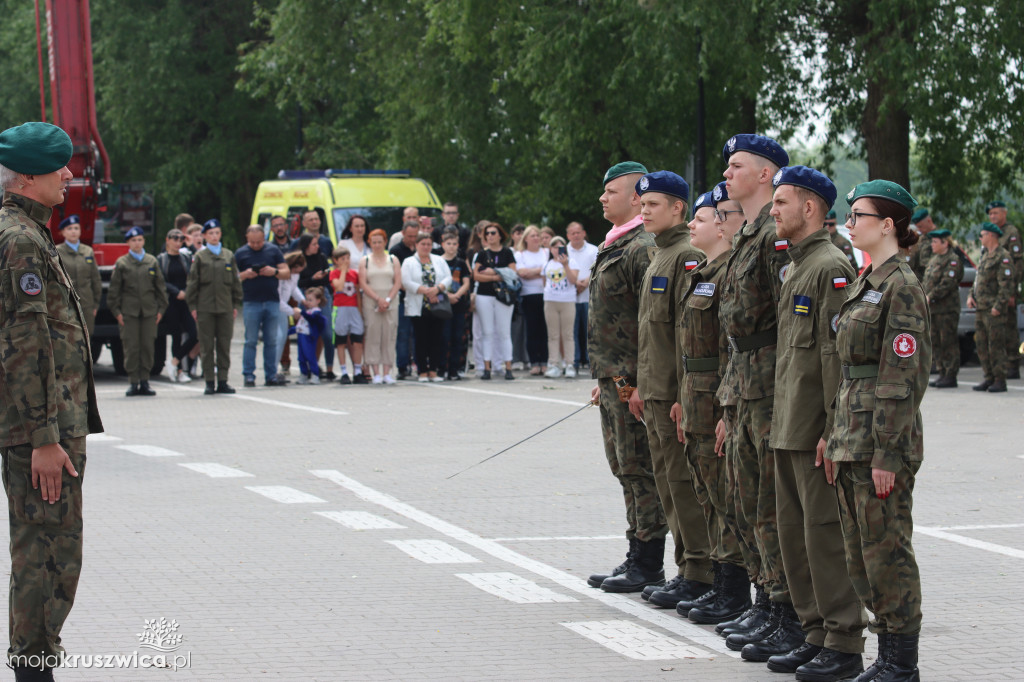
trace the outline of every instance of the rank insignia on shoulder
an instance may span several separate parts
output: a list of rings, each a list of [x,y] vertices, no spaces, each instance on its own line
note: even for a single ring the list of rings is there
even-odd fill
[[[799,295],[793,295],[794,307],[793,313],[796,315],[809,316],[810,307],[812,302],[810,297]]]
[[[39,295],[42,291],[42,281],[39,275],[34,272],[26,272],[19,278],[19,285],[22,291],[26,294],[32,296]]]
[[[865,292],[862,298],[865,302],[877,304],[881,301],[882,297],[882,292],[874,290],[870,290]]]
[[[699,261],[693,260],[683,262],[686,271],[689,271],[695,268],[699,263]]]
[[[693,295],[709,297],[713,296],[716,288],[716,283],[712,282],[702,282],[697,284],[693,291]]]
[[[848,281],[846,277],[833,277],[832,284],[834,289],[839,289],[844,288],[848,285]]]
[[[781,240],[775,240],[774,245],[775,251],[779,251],[788,250],[789,246],[788,240],[785,239]]]
[[[232,270],[232,266],[229,264],[228,263],[225,267],[226,271],[230,271],[229,272]]]
[[[651,284],[650,291],[653,293],[664,293],[667,287],[668,281],[667,277],[655,276],[651,280]]]
[[[896,355],[902,358],[906,358],[911,356],[916,352],[917,346],[916,339],[911,334],[901,333],[895,337],[893,344],[893,349]]]
[[[88,256],[85,258],[85,262],[89,264],[93,263],[94,262],[94,258],[90,256]]]

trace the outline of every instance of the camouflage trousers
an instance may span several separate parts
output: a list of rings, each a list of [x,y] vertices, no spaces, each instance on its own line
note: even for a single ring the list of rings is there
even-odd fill
[[[686,446],[678,441],[676,425],[669,416],[673,401],[646,400],[643,405],[655,481],[668,526],[672,534],[674,543],[674,558],[679,574],[688,579],[710,584],[713,580],[713,571],[710,556],[711,548],[705,514],[691,481],[691,474],[687,463]]]
[[[599,387],[601,424],[606,456],[612,472],[622,487],[628,524],[626,534],[627,540],[635,538],[643,542],[664,538],[668,532],[665,516],[659,497],[654,476],[650,449],[648,443],[646,427],[629,413],[627,404],[620,401],[613,380],[609,378],[602,378],[597,380]]]
[[[826,481],[824,466],[815,467],[816,452],[775,449],[775,455],[778,526],[780,545],[793,605],[800,619],[806,642],[845,653],[864,653],[863,631],[866,624],[864,611],[847,570],[845,548],[841,529],[836,489]]]
[[[1006,366],[1008,371],[1019,367],[1020,359],[1019,349],[1020,343],[1020,335],[1017,325],[1016,305],[1010,306],[1009,314],[1004,317],[1006,325],[1005,331],[1006,353]],[[1018,299],[1014,297],[1015,304]]]
[[[922,619],[920,574],[912,545],[912,524],[913,488],[921,462],[905,462],[901,470],[896,473],[894,486],[889,496],[883,500],[876,496],[869,463],[839,462],[836,480],[849,575],[860,600],[875,617],[868,623],[871,632],[910,635],[920,633]]]
[[[86,437],[60,441],[79,476],[74,478],[64,472],[59,503],[51,504],[42,501],[41,491],[32,487],[31,462],[32,446],[27,444],[2,449],[3,463],[3,481],[9,504],[11,567],[9,615],[10,646],[7,656],[56,656],[62,651],[60,632],[74,602],[82,564],[82,483],[86,461]]]
[[[769,592],[771,600],[777,603],[790,603],[790,598],[778,539],[775,485],[775,452],[769,445],[774,395],[752,400],[740,399],[737,406],[737,428],[734,441],[737,482],[736,494],[737,515],[743,523],[754,529],[754,534],[761,560],[761,573],[757,582]]]
[[[739,493],[740,479],[745,477],[737,458],[735,445],[739,428],[737,417],[737,409],[735,405],[724,405],[723,410],[723,419],[726,435],[724,446],[725,451],[726,489],[724,504],[727,512],[724,516],[726,524],[730,527],[735,538],[751,583],[762,585],[761,571],[762,563],[753,525],[748,525],[739,508]]]
[[[710,555],[713,561],[745,567],[745,563],[733,528],[735,524],[727,521],[735,515],[727,509],[728,480],[726,458],[717,456],[714,450],[715,440],[714,436],[690,433],[685,433],[685,445],[687,462],[696,498],[703,509],[711,547]]]
[[[1006,323],[1002,316],[993,317],[988,310],[977,309],[976,314],[976,323],[975,340],[978,356],[983,369],[985,380],[1005,380],[1007,364],[1005,335]]]
[[[960,364],[960,355],[958,333],[959,314],[940,313],[931,315],[931,328],[933,356],[933,362],[943,376],[957,377]]]

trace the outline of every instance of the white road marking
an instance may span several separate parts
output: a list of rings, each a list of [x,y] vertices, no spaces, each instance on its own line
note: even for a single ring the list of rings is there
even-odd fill
[[[246,489],[255,492],[278,502],[289,504],[300,503],[324,503],[325,500],[310,494],[285,486],[246,486]]]
[[[178,465],[214,478],[226,478],[251,477],[254,475],[243,471],[217,463],[180,463]]]
[[[579,536],[519,537],[490,538],[490,540],[496,542],[523,542],[546,541],[583,541],[606,540],[622,540],[624,536],[620,533],[619,535],[597,536]]]
[[[426,383],[420,384],[414,384],[434,389],[460,391],[463,392],[517,399],[560,404],[581,407],[584,405],[579,401],[574,401],[517,394],[506,392],[450,386],[434,383]]]
[[[914,525],[914,531],[933,537],[950,541],[974,548],[1001,554],[1015,558],[1019,558],[1024,559],[1024,550],[1004,546],[950,533],[934,528],[925,527]]]
[[[571,591],[598,601],[612,608],[686,638],[706,648],[739,659],[740,653],[729,650],[721,637],[694,624],[679,618],[674,611],[659,611],[626,595],[609,593],[589,587],[584,579],[573,575],[516,552],[492,540],[488,540],[400,501],[389,495],[368,487],[336,470],[311,470],[314,476],[335,482],[366,501],[376,504],[460,542],[464,543],[507,563],[540,576]]]
[[[994,529],[1015,528],[1024,527],[1024,523],[1016,523],[1014,524],[978,525],[942,526],[944,527],[930,527],[934,530],[942,531],[961,530],[985,530]]]
[[[465,563],[479,563],[479,560],[440,540],[424,539],[420,540],[401,540],[387,541],[410,556],[425,563],[432,564]]]
[[[560,623],[565,627],[624,656],[638,660],[665,660],[707,658],[706,651],[671,638],[629,621],[614,620],[612,621],[568,622]]]
[[[150,445],[120,445],[114,447],[148,457],[171,457],[184,456],[182,453],[159,447]]]
[[[263,398],[242,393],[225,395],[218,395],[217,398],[231,398],[250,401],[268,405],[337,416],[341,416],[348,415],[348,412],[294,403]],[[205,389],[181,386],[170,386],[176,390],[202,393]]]
[[[482,590],[503,599],[521,604],[564,602],[578,602],[575,598],[558,593],[512,573],[485,573],[465,574],[455,574],[455,575]]]
[[[385,529],[402,529],[406,527],[368,512],[356,511],[321,511],[314,513],[337,522],[351,529],[358,530]]]
[[[103,433],[98,433],[96,434],[89,434],[87,437],[87,443],[109,442],[120,441],[122,440],[122,438]]]

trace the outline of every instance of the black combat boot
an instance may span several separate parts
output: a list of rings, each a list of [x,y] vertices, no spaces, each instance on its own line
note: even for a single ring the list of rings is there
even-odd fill
[[[769,601],[769,605],[768,618],[757,627],[752,630],[730,634],[726,636],[726,644],[728,648],[734,651],[741,651],[748,644],[760,641],[779,627],[781,616],[781,604]]]
[[[235,394],[236,390],[228,384],[227,380],[222,381],[218,381],[216,393],[221,394]]]
[[[994,381],[986,378],[980,383],[972,387],[972,390],[981,392],[986,391],[993,385]]]
[[[668,591],[676,589],[685,579],[683,575],[676,575],[675,577],[669,580],[663,585],[650,585],[644,588],[641,594],[641,598],[645,601],[649,601],[652,594],[656,591]]]
[[[625,561],[615,568],[609,574],[593,574],[588,579],[588,585],[594,588],[600,588],[605,579],[623,574],[632,564],[637,550],[638,542],[635,538],[629,539],[629,548],[627,552]]]
[[[125,395],[129,397],[136,396],[140,395],[139,388],[139,384],[134,382],[130,384],[130,388],[126,391]]]
[[[1020,368],[1019,364],[1015,364],[1008,367],[1006,377],[1008,379],[1021,379]]]
[[[721,582],[722,578],[721,565],[717,562],[713,562],[713,583],[711,589],[694,599],[679,601],[676,605],[676,610],[677,614],[683,617],[687,617],[691,609],[697,607],[712,603],[719,590],[721,589]]]
[[[692,622],[700,624],[717,624],[734,619],[746,611],[751,605],[750,586],[745,568],[731,564],[721,564],[721,586],[713,602],[690,610],[688,617]]]
[[[638,545],[634,562],[626,571],[619,575],[607,578],[601,585],[601,589],[607,592],[622,593],[641,592],[644,587],[654,584],[663,586],[665,579],[663,567],[664,561],[665,538],[645,542],[637,540]]]
[[[206,395],[211,395],[215,394],[216,390],[215,389],[215,385],[213,381],[208,381],[205,388],[204,393]]]
[[[798,647],[785,654],[771,656],[768,660],[767,665],[768,670],[773,672],[788,673],[794,673],[802,666],[813,661],[824,648],[805,642]]]
[[[939,378],[934,384],[934,388],[956,388],[958,384],[956,377],[953,375],[946,374]]]
[[[888,661],[889,639],[893,636],[886,633],[877,633],[878,647],[878,654],[873,664],[857,677],[853,682],[871,682],[885,667]]]
[[[872,682],[920,682],[920,673],[918,667],[918,653],[919,635],[907,635],[889,634],[887,657],[886,665],[879,674],[872,678]]]
[[[657,589],[651,596],[649,600],[654,605],[665,608],[675,608],[679,602],[687,600],[691,601],[702,596],[712,589],[712,585],[694,580],[684,579],[670,589],[668,583],[661,589]]]
[[[987,388],[987,392],[997,393],[1000,392],[1004,392],[1008,391],[1005,379],[997,379]]]
[[[155,396],[156,392],[150,388],[148,380],[142,380],[139,385],[138,394],[144,396]]]
[[[832,682],[836,680],[846,680],[862,672],[864,668],[861,653],[846,653],[823,647],[812,660],[802,665],[796,669],[796,679],[801,682]]]
[[[805,641],[805,634],[802,629],[799,619],[792,604],[779,604],[779,618],[777,627],[765,636],[762,640],[745,645],[741,651],[741,657],[745,660],[760,662],[767,662],[770,657],[774,655],[785,654],[800,646]]]
[[[725,637],[731,634],[741,634],[749,632],[761,626],[768,620],[770,612],[770,601],[767,591],[755,584],[753,586],[755,590],[755,600],[751,607],[734,620],[724,622],[716,626],[715,632]]]

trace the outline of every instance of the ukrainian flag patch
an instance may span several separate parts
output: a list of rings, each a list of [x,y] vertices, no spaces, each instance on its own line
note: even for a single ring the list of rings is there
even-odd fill
[[[810,308],[812,302],[810,297],[799,295],[794,295],[794,306],[793,313],[796,315],[809,316]]]
[[[668,283],[667,277],[659,276],[652,276],[650,291],[653,293],[665,293]]]

